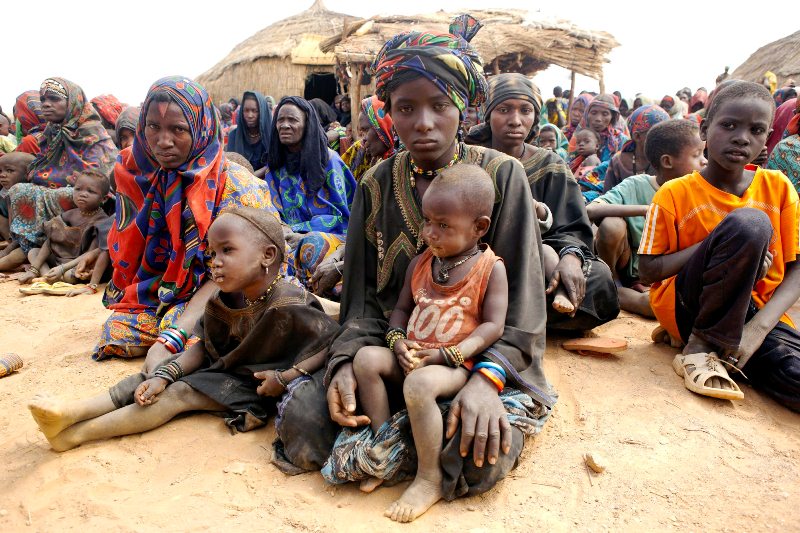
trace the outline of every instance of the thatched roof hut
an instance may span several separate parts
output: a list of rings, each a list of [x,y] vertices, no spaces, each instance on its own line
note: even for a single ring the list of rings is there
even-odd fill
[[[736,68],[732,74],[732,78],[757,82],[761,82],[765,71],[772,71],[778,77],[778,86],[782,87],[788,79],[792,78],[800,82],[800,30],[788,36],[761,47],[746,60],[743,64]]]
[[[308,10],[268,26],[236,46],[223,60],[196,78],[209,92],[215,102],[223,102],[233,97],[240,98],[244,90],[254,89],[278,99],[286,95],[308,95],[310,89],[312,98],[318,96],[330,101],[336,93],[336,81],[333,75],[335,62],[334,54],[321,52],[319,45],[321,41],[335,35],[341,35],[345,22],[353,21],[356,17],[327,10],[322,0],[316,0]]]
[[[583,30],[566,21],[535,21],[526,11],[509,9],[505,10],[470,10],[469,13],[484,25],[471,41],[482,57],[487,75],[513,71],[531,75],[554,64],[583,75],[597,79],[603,84],[603,66],[610,51],[620,44],[608,32]],[[320,45],[323,52],[335,54],[340,85],[350,85],[351,105],[356,110],[361,96],[375,90],[365,70],[385,42],[396,34],[407,30],[422,29],[446,33],[450,23],[458,13],[439,12],[431,14],[408,16],[380,16],[348,22],[341,33],[324,40]]]

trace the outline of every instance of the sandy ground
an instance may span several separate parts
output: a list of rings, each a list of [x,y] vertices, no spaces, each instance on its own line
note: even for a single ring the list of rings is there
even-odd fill
[[[527,442],[519,467],[488,495],[439,504],[411,525],[396,525],[381,515],[385,507],[400,494],[406,484],[362,496],[355,486],[329,487],[317,473],[286,477],[269,464],[274,430],[270,428],[232,436],[219,418],[206,414],[183,417],[149,433],[90,444],[62,454],[53,453],[26,409],[27,400],[39,391],[51,391],[67,399],[94,394],[140,367],[141,361],[93,362],[88,355],[107,312],[101,307],[99,295],[70,299],[48,296],[20,296],[15,282],[0,284],[0,352],[17,352],[25,358],[24,369],[0,381],[0,531],[197,530],[355,531],[376,530],[428,531],[635,530],[800,530],[800,417],[745,386],[746,401],[736,404],[704,398],[688,392],[670,367],[673,350],[648,342],[654,323],[625,315],[597,332],[627,338],[631,347],[616,358],[585,358],[563,351],[555,338],[549,340],[545,370],[561,396],[554,413],[543,433]],[[603,455],[609,467],[603,475],[589,473],[580,456],[589,450]]]

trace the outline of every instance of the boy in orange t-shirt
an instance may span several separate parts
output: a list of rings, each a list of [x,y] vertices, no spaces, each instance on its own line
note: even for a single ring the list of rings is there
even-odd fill
[[[785,312],[800,298],[800,270],[797,265],[798,246],[798,195],[784,174],[748,165],[765,145],[775,111],[770,95],[762,86],[748,82],[735,82],[718,93],[701,127],[701,137],[707,142],[708,164],[703,170],[666,183],[655,196],[649,209],[640,246],[640,277],[646,282],[654,282],[649,297],[657,318],[670,335],[685,341],[685,349],[672,361],[675,371],[684,377],[685,386],[693,392],[719,398],[737,400],[744,396],[738,386],[729,376],[724,366],[743,371],[751,383],[793,410],[800,411],[800,336]]]

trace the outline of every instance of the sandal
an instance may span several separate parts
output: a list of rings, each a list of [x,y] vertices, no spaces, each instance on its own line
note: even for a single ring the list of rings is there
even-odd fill
[[[561,346],[566,350],[571,351],[586,356],[601,356],[619,352],[627,349],[628,345],[627,341],[619,339],[595,337],[583,338],[564,341]]]
[[[687,389],[698,394],[716,398],[734,401],[742,400],[745,396],[736,382],[728,375],[727,371],[715,352],[710,353],[678,354],[673,360],[673,368],[678,375],[684,377],[684,383]],[[715,378],[723,383],[727,383],[730,388],[715,387],[712,382]]]
[[[19,292],[25,295],[29,295],[44,294],[45,290],[51,288],[51,285],[43,281],[37,281],[28,286],[19,288]]]
[[[83,287],[82,285],[75,285],[65,282],[59,281],[54,283],[48,288],[44,289],[43,293],[50,295],[63,296],[72,291]]]
[[[23,367],[23,363],[21,357],[14,353],[5,353],[0,360],[0,377],[6,376]]]

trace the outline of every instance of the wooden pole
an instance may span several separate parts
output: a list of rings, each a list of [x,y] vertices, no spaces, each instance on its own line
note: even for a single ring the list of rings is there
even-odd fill
[[[569,99],[567,112],[569,113],[569,108],[570,110],[575,98],[576,84],[576,74],[574,70],[571,73],[570,97]],[[567,118],[567,125],[570,121],[569,115]]]
[[[604,79],[603,72],[601,71],[599,79],[598,78],[599,84],[599,90],[600,94],[605,94],[605,84]]]
[[[352,134],[354,140],[359,138],[360,132],[358,127],[359,121],[359,115],[361,111],[360,103],[362,99],[361,97],[362,87],[362,75],[363,65],[358,64],[352,80],[351,78],[349,93],[351,105],[351,114]]]

